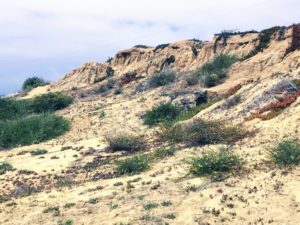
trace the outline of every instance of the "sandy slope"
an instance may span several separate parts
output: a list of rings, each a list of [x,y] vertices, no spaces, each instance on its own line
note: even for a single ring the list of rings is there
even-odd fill
[[[114,177],[113,173],[116,160],[125,156],[121,153],[111,153],[106,148],[105,136],[118,131],[134,132],[145,137],[151,151],[156,148],[153,139],[159,129],[146,127],[140,118],[143,113],[158,103],[171,100],[171,95],[176,91],[189,91],[180,98],[195,99],[193,92],[199,91],[199,86],[187,87],[184,82],[185,70],[197,68],[213,56],[212,42],[187,41],[175,43],[157,53],[153,53],[153,49],[127,49],[132,57],[124,58],[124,53],[120,52],[109,65],[116,69],[118,79],[126,71],[136,70],[145,75],[144,82],[150,72],[158,69],[165,57],[174,54],[179,60],[172,67],[181,72],[177,82],[170,86],[152,89],[139,93],[134,93],[137,83],[133,82],[124,87],[122,95],[114,95],[112,90],[106,97],[91,92],[101,84],[93,84],[93,78],[102,76],[108,64],[87,64],[81,68],[73,71],[51,86],[33,90],[28,97],[49,91],[64,90],[76,97],[75,103],[68,108],[57,113],[71,120],[72,130],[62,137],[42,144],[17,148],[0,152],[0,161],[6,161],[12,164],[16,170],[0,176],[0,196],[27,185],[41,188],[41,192],[34,193],[27,197],[11,198],[6,202],[0,203],[0,224],[58,224],[72,218],[74,224],[200,224],[254,224],[297,225],[300,220],[300,167],[287,171],[270,166],[266,162],[267,150],[280,140],[287,138],[298,138],[300,130],[300,102],[299,98],[280,115],[270,120],[264,121],[257,119],[247,122],[243,121],[245,117],[270,102],[272,98],[261,98],[265,93],[284,80],[300,79],[300,52],[297,51],[283,57],[290,40],[276,41],[274,36],[269,48],[248,60],[235,64],[230,71],[228,79],[222,84],[209,90],[220,94],[237,84],[241,84],[242,88],[236,93],[242,97],[238,104],[228,109],[224,108],[225,100],[219,101],[196,116],[205,119],[220,119],[234,123],[242,123],[248,131],[255,131],[254,135],[239,142],[233,147],[244,161],[244,167],[240,174],[219,182],[213,182],[206,178],[195,177],[189,174],[188,166],[185,161],[193,154],[215,146],[188,148],[177,146],[181,149],[174,156],[155,162],[149,171],[133,176]],[[231,38],[227,47],[220,46],[218,52],[231,52],[242,55],[250,51],[258,35],[254,34],[240,38],[235,36]],[[60,215],[54,216],[50,213],[42,213],[49,206],[60,206]],[[29,150],[45,149],[49,152],[42,158],[30,155]],[[100,165],[88,172],[81,168],[88,162],[97,161]],[[72,187],[58,187],[57,184],[64,179],[72,180]],[[144,206],[149,203],[158,203],[157,209],[145,210]],[[18,170],[32,170],[37,174],[19,175]],[[190,55],[190,47],[197,47],[198,57]],[[99,118],[99,111],[104,111],[106,115],[104,119]],[[171,201],[170,206],[161,206],[163,201]],[[66,203],[75,203],[71,208],[63,208]],[[96,204],[87,203],[92,198],[98,199]],[[174,46],[180,46],[180,52],[175,54]],[[101,68],[99,73],[93,73],[95,66]],[[78,84],[78,88],[71,90],[74,84]],[[166,218],[172,214],[174,219]],[[243,46],[242,42],[250,42]],[[151,58],[153,62],[147,63]],[[119,182],[123,184],[114,185]]]

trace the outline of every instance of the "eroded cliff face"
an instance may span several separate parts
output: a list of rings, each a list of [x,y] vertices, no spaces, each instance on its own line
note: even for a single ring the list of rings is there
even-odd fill
[[[225,45],[223,39],[216,35],[212,41],[186,40],[173,43],[160,45],[155,48],[147,47],[136,47],[118,52],[110,62],[103,63],[93,62],[83,64],[80,68],[74,70],[68,73],[61,79],[52,85],[52,90],[69,90],[73,88],[79,88],[86,87],[104,79],[107,75],[107,69],[113,69],[115,77],[119,77],[128,72],[135,72],[141,76],[148,77],[164,69],[170,69],[179,72],[186,72],[195,70],[218,54],[225,53],[236,55],[242,58],[251,52],[259,43],[259,39],[260,33],[243,33],[228,36]],[[272,34],[270,43],[267,48],[247,60],[236,63],[232,68],[229,77],[236,79],[237,75],[245,80],[268,76],[278,70],[283,70],[287,71],[292,70],[297,65],[298,55],[286,55],[287,50],[290,46],[292,42],[292,27],[287,27],[284,32],[284,38],[280,38],[279,29]]]
[[[94,83],[98,80],[107,76],[106,70],[110,67],[114,70],[116,76],[120,76],[128,72],[135,72],[142,76],[150,76],[164,69],[171,69],[178,72],[195,70],[205,63],[213,58],[216,54],[225,53],[234,54],[243,57],[251,51],[257,43],[259,34],[253,33],[255,34],[235,35],[229,37],[225,46],[221,40],[215,45],[216,38],[210,42],[204,42],[197,40],[189,40],[177,42],[171,44],[161,45],[156,48],[132,48],[118,52],[114,58],[109,63],[97,63],[95,62],[87,63],[65,75],[62,79],[52,85],[52,88],[56,90],[68,90],[75,86],[78,87],[85,87]]]

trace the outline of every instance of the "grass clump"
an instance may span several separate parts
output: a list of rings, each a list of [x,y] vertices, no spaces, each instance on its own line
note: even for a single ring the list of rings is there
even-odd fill
[[[142,150],[145,148],[145,142],[143,138],[132,134],[118,133],[114,135],[112,134],[106,136],[106,141],[108,142],[109,146],[109,148],[113,151],[124,151],[133,152],[137,151]]]
[[[132,157],[131,157],[117,162],[117,166],[116,170],[118,174],[122,175],[127,174],[131,175],[134,174],[148,170],[150,167],[150,160],[148,156],[146,155],[137,155]]]
[[[169,102],[170,103],[163,103],[157,106],[146,112],[144,116],[143,115],[144,124],[151,126],[158,125],[156,124],[163,123],[167,123],[173,120],[181,114],[182,110],[180,107]]]
[[[0,162],[0,175],[1,175],[5,174],[8,170],[9,171],[13,170],[13,168],[11,164],[4,162]]]
[[[176,73],[173,71],[163,71],[161,72],[156,74],[151,77],[149,82],[149,86],[154,88],[157,87],[164,86],[174,82],[176,78]]]
[[[221,173],[226,173],[234,170],[239,168],[241,164],[241,160],[234,152],[231,148],[221,148],[216,151],[212,150],[210,150],[204,151],[201,156],[196,156],[192,157],[189,163],[190,163],[190,172],[193,174],[200,176],[215,175]]]
[[[23,118],[1,122],[0,120],[0,147],[13,147],[40,143],[40,142],[49,140],[63,134],[70,129],[70,123],[66,120],[64,118],[49,114],[43,114],[37,115],[30,116]]]
[[[170,128],[166,130],[166,131],[163,135],[166,139],[172,142],[191,142],[196,145],[217,144],[231,144],[245,137],[246,133],[243,129],[239,127],[231,126],[227,125],[222,122],[218,121],[206,121],[199,119],[197,119],[187,124],[177,124]]]
[[[43,155],[49,152],[47,150],[43,150],[39,149],[37,150],[35,150],[31,151],[31,155],[35,156],[38,155]]]
[[[193,74],[196,78],[193,79],[199,78],[204,87],[212,87],[222,82],[222,80],[226,78],[228,71],[232,65],[240,59],[237,56],[233,55],[225,54],[221,54],[217,56],[213,59],[213,60],[205,64]],[[195,82],[193,80],[192,84]],[[191,79],[191,77],[188,78]]]
[[[36,77],[30,77],[32,78],[27,78],[24,82],[22,86],[22,90],[30,90],[37,87],[42,86],[49,84],[50,83],[45,82],[42,78]]]
[[[280,142],[277,146],[270,150],[270,154],[269,156],[272,162],[273,162],[280,166],[295,166],[300,164],[300,144],[298,141],[294,140],[287,140]]]

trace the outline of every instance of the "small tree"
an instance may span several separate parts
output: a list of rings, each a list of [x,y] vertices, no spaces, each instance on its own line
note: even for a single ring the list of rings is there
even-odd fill
[[[30,77],[32,78],[27,78],[24,82],[22,86],[22,90],[28,90],[41,86],[45,86],[43,85],[49,84],[42,79],[43,78],[35,77]]]

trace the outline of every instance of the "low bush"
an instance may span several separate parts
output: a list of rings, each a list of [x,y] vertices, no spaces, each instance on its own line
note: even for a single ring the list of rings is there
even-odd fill
[[[200,79],[201,83],[206,87],[212,87],[218,84],[225,78],[226,78],[228,70],[232,65],[240,59],[236,55],[221,54],[217,56],[213,59],[213,60],[207,63],[206,63],[192,75],[190,76],[193,76],[194,83],[196,78]]]
[[[156,74],[151,77],[149,82],[149,86],[154,88],[157,87],[164,86],[174,82],[176,78],[176,73],[173,71],[163,71],[161,72]]]
[[[150,110],[146,112],[144,116],[143,115],[144,124],[152,126],[161,123],[168,123],[172,121],[181,114],[182,110],[180,107],[171,103],[163,103],[159,105],[154,107]]]
[[[31,155],[35,155],[33,156],[39,155],[43,155],[49,152],[47,150],[43,150],[39,149],[37,150],[35,150],[31,151]]]
[[[126,151],[133,152],[143,150],[145,147],[145,142],[143,138],[138,136],[137,136],[130,134],[118,133],[116,134],[108,134],[106,137],[106,141],[108,142],[109,146],[109,148],[113,151]]]
[[[100,86],[98,90],[97,89],[96,93],[103,94],[107,92],[113,88],[115,84],[115,81],[112,79],[108,79],[106,83]]]
[[[150,167],[149,162],[150,160],[148,156],[146,155],[137,155],[117,162],[117,166],[116,170],[118,174],[122,175],[127,174],[134,174],[148,170]]]
[[[54,93],[49,93],[38,96],[33,99],[31,105],[32,111],[35,113],[39,113],[52,112],[68,107],[73,101],[73,99],[71,97],[67,96],[62,93],[58,92],[52,92]]]
[[[43,114],[39,115],[35,115],[13,120],[8,121],[0,122],[0,147],[15,147],[21,145],[25,145],[36,144],[56,137],[63,134],[69,130],[70,126],[69,122],[61,117],[53,115],[47,114]]]
[[[300,144],[298,141],[294,140],[286,140],[281,142],[275,147],[269,151],[269,156],[272,162],[273,162],[281,166],[288,166],[299,165],[300,163]]]
[[[176,124],[164,132],[163,137],[170,141],[175,142],[190,142],[197,145],[216,144],[231,144],[245,137],[247,133],[243,129],[239,127],[231,126],[227,125],[222,122],[218,121],[206,121],[199,119],[197,119],[187,124]]]
[[[36,77],[33,77],[26,79],[23,84],[22,86],[22,90],[28,90],[41,86],[43,86],[49,84],[42,79],[43,78]]]
[[[218,174],[219,173],[224,173],[239,169],[241,165],[241,160],[234,152],[231,148],[221,148],[216,151],[212,150],[206,150],[200,155],[202,156],[196,156],[192,157],[189,163],[190,163],[190,171],[191,173],[199,176],[214,175]]]
[[[2,175],[6,173],[7,171],[11,171],[13,169],[12,165],[11,165],[8,163],[4,162],[0,162],[0,175]]]

